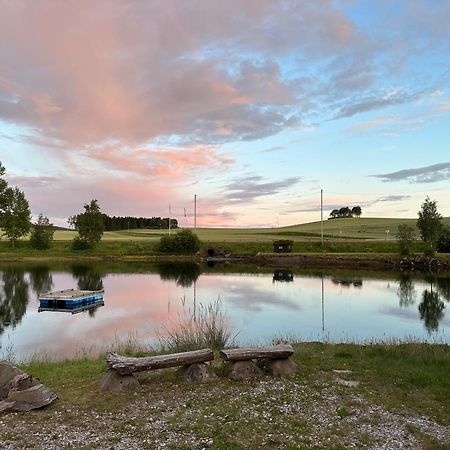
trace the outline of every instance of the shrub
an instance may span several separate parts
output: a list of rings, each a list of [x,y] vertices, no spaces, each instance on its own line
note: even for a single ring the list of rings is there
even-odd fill
[[[450,253],[450,227],[445,227],[442,231],[438,239],[437,246],[437,251],[443,253]]]
[[[53,227],[48,218],[40,214],[37,223],[33,225],[33,227],[30,238],[30,244],[33,248],[40,249],[46,249],[50,248],[50,243],[53,239],[54,231]]]
[[[415,231],[413,227],[405,224],[402,224],[398,226],[397,236],[400,255],[405,256],[410,255],[414,240]]]
[[[174,235],[167,236],[163,236],[160,241],[159,247],[159,251],[163,253],[180,254],[185,254],[196,253],[200,248],[200,241],[197,235],[190,230],[185,229],[179,231]]]
[[[79,237],[75,237],[72,242],[72,249],[76,251],[81,250],[87,250],[92,248],[92,245],[86,240],[82,239]]]

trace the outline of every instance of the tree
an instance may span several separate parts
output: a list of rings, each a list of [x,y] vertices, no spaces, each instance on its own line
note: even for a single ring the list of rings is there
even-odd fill
[[[159,245],[159,251],[163,253],[182,254],[189,254],[194,253],[198,251],[200,247],[200,241],[197,235],[190,230],[185,229],[177,232],[176,235],[164,236],[161,237]]]
[[[2,217],[1,223],[4,233],[11,242],[12,247],[14,247],[17,240],[29,232],[31,225],[31,214],[28,201],[26,200],[24,192],[20,191],[18,187],[12,188],[7,187],[4,193]]]
[[[448,227],[443,228],[438,239],[437,244],[437,251],[443,253],[450,253],[450,227],[446,226]]]
[[[352,208],[351,212],[353,216],[360,217],[362,213],[362,208],[360,206],[356,206]]]
[[[97,200],[93,199],[90,203],[84,205],[85,212],[77,215],[73,220],[74,225],[80,236],[74,240],[74,248],[91,248],[97,244],[101,239],[104,229],[104,225],[103,216],[100,210]]]
[[[398,226],[397,236],[399,248],[400,255],[405,256],[410,255],[412,246],[413,245],[415,232],[414,228],[406,224],[402,224]]]
[[[421,209],[418,214],[417,226],[420,231],[422,240],[426,243],[426,247],[425,254],[435,254],[438,239],[441,233],[442,227],[441,221],[442,217],[437,210],[437,202],[432,200],[427,196],[424,203],[422,204]]]
[[[42,249],[47,249],[50,247],[50,243],[53,239],[54,231],[53,226],[50,222],[48,218],[42,214],[39,214],[37,222],[33,226],[30,238],[30,243],[33,248]]]

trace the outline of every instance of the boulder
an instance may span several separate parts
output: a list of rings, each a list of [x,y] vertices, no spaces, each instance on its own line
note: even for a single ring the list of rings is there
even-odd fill
[[[14,388],[9,392],[7,399],[8,402],[14,402],[13,410],[18,411],[29,411],[35,409],[41,408],[50,404],[57,398],[57,395],[47,387],[40,383],[23,390],[18,390]]]
[[[27,411],[44,407],[52,403],[57,398],[56,394],[38,380],[27,374],[6,361],[0,361],[0,413],[11,411]]]
[[[18,375],[24,374],[23,372],[6,361],[0,361],[0,400],[7,398],[8,393],[11,388],[11,383],[12,379]]]
[[[293,361],[288,358],[286,359],[274,359],[269,361],[269,367],[271,368],[273,376],[286,376],[298,373],[299,369],[298,365]]]
[[[101,391],[106,392],[113,392],[117,393],[122,392],[134,392],[140,390],[141,386],[137,378],[133,374],[123,375],[120,374],[114,370],[110,370],[103,375],[99,382],[99,386]]]
[[[234,361],[230,363],[231,365],[230,378],[238,380],[242,379],[259,377],[263,375],[263,372],[256,365],[252,360],[247,360],[243,361]]]
[[[198,382],[205,382],[217,379],[217,375],[204,363],[197,363],[185,366],[182,366],[177,372],[185,381],[189,383]]]

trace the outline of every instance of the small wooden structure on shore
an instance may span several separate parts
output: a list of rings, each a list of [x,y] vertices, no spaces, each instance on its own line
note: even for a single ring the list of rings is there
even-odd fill
[[[65,289],[67,290],[56,291],[40,294],[38,297],[40,304],[38,312],[48,311],[69,312],[73,314],[86,310],[99,307],[104,305],[103,297],[104,295],[104,290],[90,291],[92,290]]]

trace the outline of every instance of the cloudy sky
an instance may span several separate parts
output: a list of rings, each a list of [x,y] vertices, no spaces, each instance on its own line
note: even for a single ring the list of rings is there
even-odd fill
[[[183,226],[192,226],[193,196],[198,195],[198,225],[203,226],[281,226],[319,219],[320,188],[324,190],[326,215],[335,207],[361,205],[365,216],[415,217],[426,195],[438,201],[440,213],[450,216],[450,2],[445,0],[344,0],[340,1],[210,0],[95,0],[0,0],[0,161],[7,167],[7,180],[25,191],[34,214],[42,212],[60,225],[92,198],[97,198],[103,211],[111,215],[167,216],[170,202],[172,214]]]

